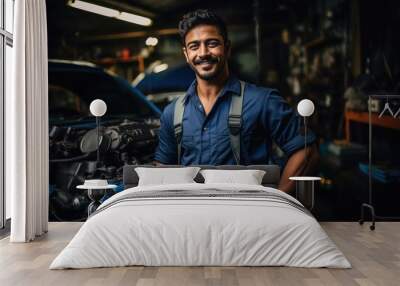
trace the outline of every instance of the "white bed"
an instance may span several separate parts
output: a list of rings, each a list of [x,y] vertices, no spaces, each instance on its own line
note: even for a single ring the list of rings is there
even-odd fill
[[[237,184],[204,184],[192,183],[171,185],[141,186],[128,189],[112,197],[101,205],[96,213],[86,222],[68,245],[50,265],[50,269],[105,267],[136,265],[157,266],[278,266],[350,268],[350,263],[327,235],[316,220],[292,197],[276,189],[261,186]]]

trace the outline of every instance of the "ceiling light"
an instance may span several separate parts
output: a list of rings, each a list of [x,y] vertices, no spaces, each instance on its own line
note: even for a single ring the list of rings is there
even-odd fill
[[[152,20],[149,18],[133,14],[124,12],[121,12],[119,16],[117,16],[118,19],[133,23],[144,26],[149,26],[152,24]]]
[[[67,4],[72,7],[76,8],[90,12],[109,17],[114,18],[132,23],[144,26],[148,26],[152,24],[152,20],[149,18],[137,15],[131,13],[123,12],[113,9],[83,1],[77,0],[69,0]]]
[[[145,42],[146,45],[149,46],[156,46],[158,43],[158,39],[155,37],[148,37]]]
[[[109,8],[94,4],[82,1],[76,0],[70,0],[68,3],[69,6],[83,10],[101,15],[109,17],[116,17],[119,15],[119,11],[114,9]]]

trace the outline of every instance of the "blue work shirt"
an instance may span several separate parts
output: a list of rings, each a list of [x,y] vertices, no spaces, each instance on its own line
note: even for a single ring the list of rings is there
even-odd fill
[[[304,147],[304,137],[300,132],[302,119],[286,102],[275,89],[259,87],[253,84],[246,83],[244,93],[242,112],[241,143],[241,165],[268,164],[270,160],[272,143],[273,141],[289,156],[296,151]],[[240,82],[237,78],[230,76],[208,115],[207,116],[197,94],[196,81],[192,83],[187,92],[184,102],[185,106],[182,123],[181,160],[181,165],[235,165],[236,162],[232,151],[228,123],[229,112],[232,94],[240,94],[241,89]],[[175,137],[173,124],[175,100],[165,108],[161,117],[161,125],[159,133],[159,141],[154,160],[164,164],[177,164],[177,143]],[[311,132],[307,133],[307,143],[309,144],[315,141],[315,135]]]

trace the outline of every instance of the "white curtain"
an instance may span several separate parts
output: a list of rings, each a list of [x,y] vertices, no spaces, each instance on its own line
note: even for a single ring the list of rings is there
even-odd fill
[[[48,156],[48,75],[47,34],[46,11],[45,0],[15,0],[14,37],[13,57],[14,55],[13,92],[6,100],[6,187],[11,189],[11,233],[10,242],[28,242],[48,231],[48,181],[49,177]]]

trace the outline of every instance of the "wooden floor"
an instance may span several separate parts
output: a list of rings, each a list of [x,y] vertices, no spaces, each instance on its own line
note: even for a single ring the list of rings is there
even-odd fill
[[[354,222],[330,222],[321,224],[332,239],[344,253],[352,264],[353,268],[348,270],[336,269],[312,269],[281,267],[131,267],[76,270],[48,270],[49,264],[73,236],[82,224],[78,223],[50,223],[48,234],[39,239],[27,244],[10,244],[8,237],[0,241],[0,286],[34,285],[71,286],[104,285],[132,285],[143,286],[164,285],[168,286],[191,285],[224,285],[228,286],[243,285],[255,286],[268,285],[347,285],[381,285],[385,286],[400,285],[400,222],[384,222],[378,223],[375,232],[370,231],[367,225],[361,226]]]

